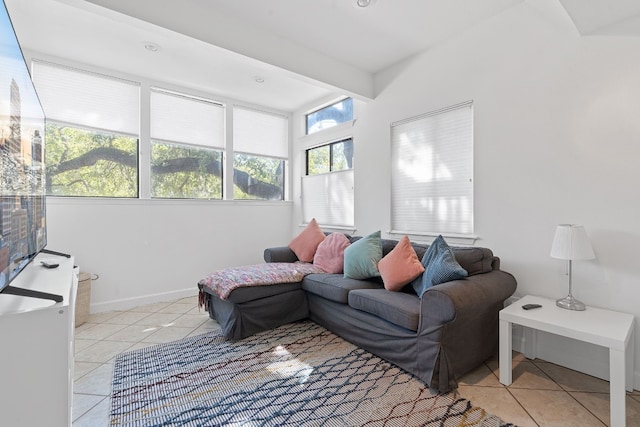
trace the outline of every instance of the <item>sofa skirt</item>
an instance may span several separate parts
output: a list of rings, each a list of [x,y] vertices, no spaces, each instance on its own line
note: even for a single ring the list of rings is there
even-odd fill
[[[218,322],[225,337],[231,340],[239,340],[248,336],[286,324],[307,318],[309,314],[306,293],[300,289],[239,303],[235,303],[228,300],[222,300],[216,296],[204,292],[204,302],[210,317]]]
[[[430,387],[445,393],[456,386],[455,380],[442,382],[439,377],[441,360],[440,356],[439,331],[434,331],[430,335],[418,337],[416,332],[400,327],[368,313],[351,308],[347,305],[334,302],[312,294],[308,294],[310,319],[354,344],[389,362],[394,364],[424,381]]]

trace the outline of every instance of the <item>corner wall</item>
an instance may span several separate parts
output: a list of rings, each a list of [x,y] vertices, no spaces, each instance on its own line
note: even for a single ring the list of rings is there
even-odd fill
[[[517,295],[534,294],[556,299],[564,296],[568,290],[565,263],[549,256],[554,230],[558,223],[579,223],[585,225],[598,259],[574,262],[574,294],[586,304],[640,315],[640,285],[637,269],[640,240],[640,139],[640,38],[580,37],[557,0],[527,1],[476,27],[457,38],[377,75],[378,96],[361,111],[354,126],[355,155],[356,233],[362,235],[379,229],[387,233],[390,225],[390,123],[468,100],[474,100],[475,232],[480,238],[475,245],[490,247],[502,260],[502,268],[514,274],[518,281]],[[539,337],[538,356],[601,377],[608,378],[608,353],[601,348],[546,336]],[[635,345],[635,388],[640,390],[640,326],[636,320]]]

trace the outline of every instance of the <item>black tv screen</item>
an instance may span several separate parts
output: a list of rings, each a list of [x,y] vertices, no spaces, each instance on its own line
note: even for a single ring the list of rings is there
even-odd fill
[[[0,293],[21,272],[46,245],[44,145],[45,116],[33,84],[23,55],[3,0],[0,12]]]

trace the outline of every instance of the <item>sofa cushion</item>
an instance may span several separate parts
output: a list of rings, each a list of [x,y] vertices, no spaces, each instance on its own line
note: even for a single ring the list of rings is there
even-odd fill
[[[314,257],[313,263],[328,273],[342,273],[344,268],[344,251],[350,244],[349,239],[342,233],[335,232],[330,234],[319,244]]]
[[[463,269],[457,261],[452,250],[441,236],[438,236],[429,247],[422,260],[425,270],[421,280],[416,279],[411,283],[419,297],[422,297],[423,293],[430,287],[449,281],[464,278],[468,276],[467,271]]]
[[[325,239],[325,235],[322,231],[314,218],[309,223],[303,231],[290,242],[289,246],[296,255],[299,260],[303,262],[312,262],[316,251],[319,244]]]
[[[417,331],[420,317],[420,300],[414,295],[401,292],[391,292],[384,289],[362,289],[349,292],[348,299],[348,303],[350,307],[366,312],[381,318],[394,324],[413,331]]]
[[[455,256],[456,261],[467,271],[469,276],[476,274],[485,273],[493,270],[492,265],[495,258],[491,249],[480,247],[451,247]],[[419,259],[423,258],[430,245],[420,243],[410,242]],[[385,257],[395,246],[399,242],[391,239],[382,239],[383,253]],[[358,238],[351,238],[353,240]]]
[[[293,283],[284,283],[265,286],[252,286],[236,288],[228,296],[227,301],[238,304],[270,297],[281,294],[301,289],[301,282],[297,282]],[[207,288],[204,288],[210,293]]]
[[[492,263],[494,259],[493,253],[489,248],[475,247],[454,247],[453,250],[455,257],[460,266],[466,270],[469,276],[477,274],[489,272],[493,270]]]
[[[394,248],[378,262],[378,267],[386,289],[392,291],[399,291],[407,284],[423,273],[425,269],[410,243],[408,236],[404,236]]]
[[[361,289],[383,289],[383,285],[378,282],[352,279],[343,277],[341,274],[309,274],[302,280],[302,289],[308,292],[322,297],[329,300],[344,304],[348,304],[348,295],[350,291]]]
[[[344,274],[345,278],[358,279],[365,279],[373,277],[379,277],[380,275],[377,265],[382,258],[381,231],[376,231],[354,242],[352,242],[350,246],[345,249],[344,256]]]

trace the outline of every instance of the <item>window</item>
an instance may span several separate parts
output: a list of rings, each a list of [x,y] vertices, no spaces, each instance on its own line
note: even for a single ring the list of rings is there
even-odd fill
[[[354,211],[354,175],[352,169],[330,173],[315,175],[307,175],[302,178],[302,201],[303,219],[306,224],[314,218],[321,225],[337,227],[353,227],[355,222]]]
[[[48,195],[75,196],[138,197],[139,84],[132,82],[34,60],[33,67],[34,81],[47,116],[47,122],[45,134],[47,175],[46,186]]]
[[[142,83],[38,60],[32,62],[32,73],[47,119],[46,130],[46,187],[48,195],[102,197],[196,199],[229,199],[284,200],[289,152],[289,115],[241,107],[228,108],[223,104],[207,98],[151,86],[141,79]],[[141,103],[141,92],[145,97]]]
[[[349,138],[340,141],[334,142],[306,150],[306,156],[307,170],[306,175],[302,180],[302,191],[303,197],[302,204],[304,221],[308,222],[314,217],[319,224],[340,227],[352,227],[355,221],[354,216],[354,190],[353,158],[353,140]]]
[[[392,232],[411,234],[430,234],[469,235],[473,233],[473,108],[472,101],[447,108],[391,124],[392,167],[391,198],[391,222]]]
[[[247,199],[284,200],[284,183],[286,163],[288,156],[288,118],[270,113],[239,107],[233,107],[233,134],[234,156],[233,161],[234,199]]]
[[[353,102],[352,98],[347,98],[343,100],[315,111],[306,115],[306,134],[309,135],[325,129],[330,128],[349,121],[353,120]]]
[[[224,143],[224,107],[220,104],[204,99],[167,91],[152,87],[151,94],[151,197],[164,198],[222,199],[222,162]]]
[[[314,148],[306,150],[306,155],[307,175],[312,175],[343,170],[352,168],[353,156],[353,140],[350,138],[344,140],[324,145]]]

